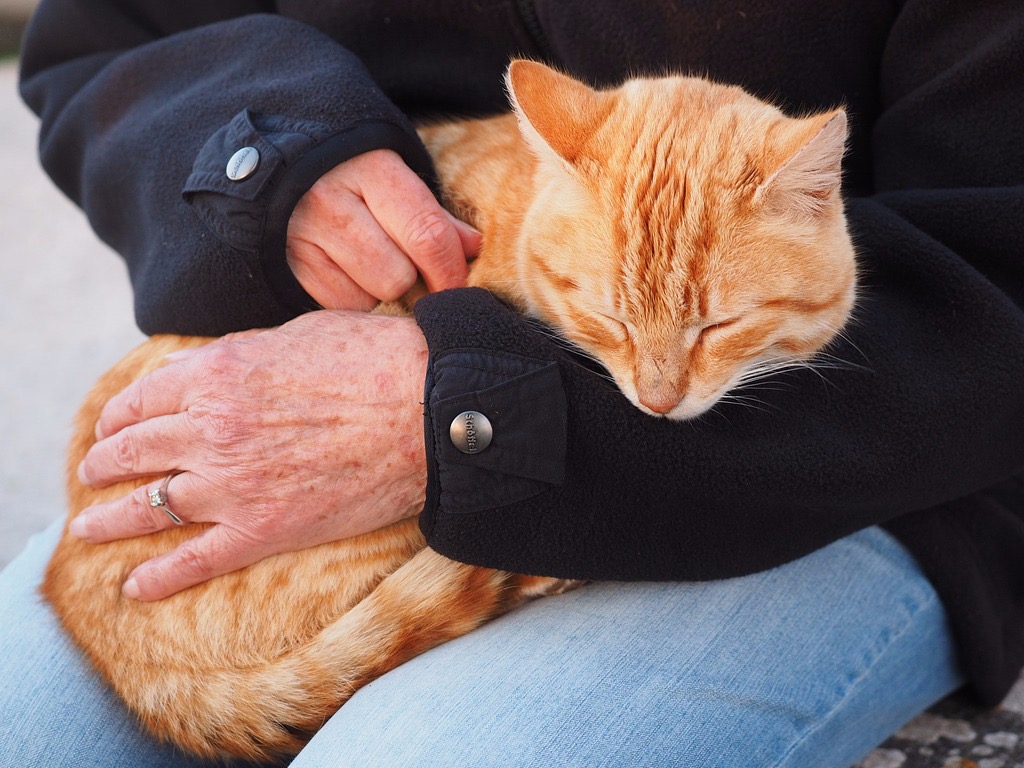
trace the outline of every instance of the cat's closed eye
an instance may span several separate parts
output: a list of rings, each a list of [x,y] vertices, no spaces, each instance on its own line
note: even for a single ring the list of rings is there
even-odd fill
[[[742,318],[740,316],[736,316],[726,319],[711,323],[707,323],[702,326],[700,330],[700,335],[703,336],[724,330],[737,324]]]
[[[628,324],[624,321],[607,313],[601,312],[596,313],[605,321],[614,341],[621,344],[625,344],[633,335]]]

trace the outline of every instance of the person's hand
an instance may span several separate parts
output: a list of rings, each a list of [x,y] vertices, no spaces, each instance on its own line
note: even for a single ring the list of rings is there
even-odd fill
[[[278,328],[222,341],[175,356],[172,362],[129,386],[106,404],[96,428],[98,440],[78,468],[82,482],[97,486],[153,474],[175,474],[168,485],[169,505],[184,521],[216,524],[168,554],[137,566],[123,587],[127,596],[152,601],[273,554],[365,533],[419,512],[424,502],[426,481],[422,402],[427,355],[426,341],[413,320],[354,312],[319,311],[302,316]],[[72,522],[71,533],[94,543],[136,536],[173,526],[167,514],[150,506],[144,486],[128,496],[86,509]]]
[[[287,261],[300,284],[319,305],[331,309],[370,309],[379,301],[395,301],[411,288],[420,274],[430,292],[465,285],[468,259],[480,249],[480,233],[442,208],[421,179],[391,150],[374,150],[350,159],[323,175],[297,203],[289,221],[286,247]]]

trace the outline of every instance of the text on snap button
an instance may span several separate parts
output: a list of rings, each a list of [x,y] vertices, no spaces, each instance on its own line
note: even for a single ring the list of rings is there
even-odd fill
[[[490,445],[493,435],[493,429],[490,421],[486,416],[476,411],[468,410],[458,415],[453,421],[450,428],[450,438],[457,449],[466,454],[475,454],[481,452]]]

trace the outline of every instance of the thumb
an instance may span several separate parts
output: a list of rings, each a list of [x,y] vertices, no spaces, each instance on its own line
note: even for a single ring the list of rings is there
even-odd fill
[[[482,234],[476,229],[467,223],[448,213],[448,217],[453,225],[459,238],[463,250],[467,259],[475,258],[479,253],[482,243]]]

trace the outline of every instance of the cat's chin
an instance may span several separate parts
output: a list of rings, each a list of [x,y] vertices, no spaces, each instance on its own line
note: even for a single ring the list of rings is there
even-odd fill
[[[703,400],[692,397],[686,397],[670,410],[666,412],[657,412],[644,405],[634,395],[629,398],[634,406],[646,415],[676,421],[682,421],[697,418],[712,409],[717,404],[719,397]]]

